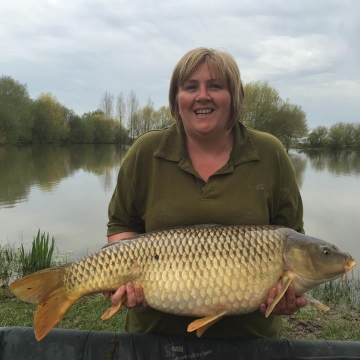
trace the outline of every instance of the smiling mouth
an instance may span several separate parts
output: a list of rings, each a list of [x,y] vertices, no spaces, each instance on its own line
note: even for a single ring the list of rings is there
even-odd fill
[[[198,115],[204,115],[212,113],[215,110],[211,109],[197,109],[199,110],[195,110],[195,114]]]

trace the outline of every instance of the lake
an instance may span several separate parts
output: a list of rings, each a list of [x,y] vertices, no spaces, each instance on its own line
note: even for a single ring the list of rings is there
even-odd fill
[[[0,245],[11,244],[18,246],[22,243],[29,247],[38,230],[48,232],[55,237],[57,246],[57,256],[67,257],[73,260],[95,251],[103,246],[106,242],[107,207],[116,183],[117,174],[126,149],[115,145],[34,145],[30,146],[0,146]],[[324,239],[337,245],[343,250],[352,254],[359,263],[360,256],[360,151],[320,151],[290,150],[290,156],[297,173],[297,177],[303,200],[305,229],[307,234]]]

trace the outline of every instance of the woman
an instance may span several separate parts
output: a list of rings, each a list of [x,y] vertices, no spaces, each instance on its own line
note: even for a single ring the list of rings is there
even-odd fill
[[[120,168],[117,185],[109,206],[108,242],[117,241],[136,234],[170,227],[210,223],[255,225],[278,224],[303,232],[302,203],[291,163],[281,143],[271,135],[247,129],[239,122],[242,109],[244,94],[239,70],[235,61],[228,53],[211,49],[197,48],[185,54],[175,67],[171,79],[169,97],[171,112],[177,123],[164,130],[151,131],[140,136],[129,150]],[[270,316],[266,319],[263,313],[276,296],[278,289],[274,288],[270,292],[267,302],[261,305],[258,312],[246,315],[226,317],[206,331],[204,337],[278,337],[281,327],[281,319],[278,315],[292,314],[299,308],[306,305],[304,297],[295,297],[293,289],[289,289]],[[128,284],[119,288],[112,297],[112,304],[117,304],[126,292],[127,299],[125,305],[129,308],[125,327],[126,331],[181,335],[188,335],[186,329],[192,318],[166,314],[147,307],[141,287]]]

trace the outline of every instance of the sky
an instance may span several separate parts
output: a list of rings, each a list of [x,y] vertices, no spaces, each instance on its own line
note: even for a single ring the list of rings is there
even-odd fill
[[[115,96],[115,100],[121,91],[126,98],[133,90],[144,107],[150,98],[156,109],[168,103],[168,86],[174,66],[187,51],[200,46],[222,49],[230,53],[236,59],[244,82],[265,81],[279,92],[282,99],[301,106],[307,116],[307,122],[311,130],[320,125],[329,127],[337,122],[360,122],[360,0],[126,0],[0,0],[0,75],[10,76],[21,83],[26,84],[31,98],[35,99],[42,93],[51,92],[59,102],[79,115],[99,108],[100,101],[106,91]]]

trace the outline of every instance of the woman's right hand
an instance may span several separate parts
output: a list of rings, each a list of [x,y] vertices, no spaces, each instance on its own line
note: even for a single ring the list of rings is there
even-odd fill
[[[132,308],[134,307],[141,306],[145,307],[148,306],[144,296],[143,289],[140,285],[135,285],[135,286],[131,283],[127,283],[125,287],[125,285],[120,286],[115,292],[112,297],[110,291],[104,294],[106,298],[111,297],[111,301],[113,305],[118,305],[120,301],[124,298],[124,295],[126,295],[126,299],[122,305],[128,308]]]
[[[120,286],[115,292],[107,292],[103,294],[107,298],[111,297],[111,301],[113,305],[118,305],[125,295],[126,299],[122,305],[128,308],[132,308],[137,306],[141,306],[145,307],[148,306],[145,299],[142,287],[139,285],[135,285],[135,287],[132,283],[128,283],[125,285]],[[136,232],[131,231],[129,232],[125,232],[112,235],[108,237],[108,243],[125,239],[139,234]]]

